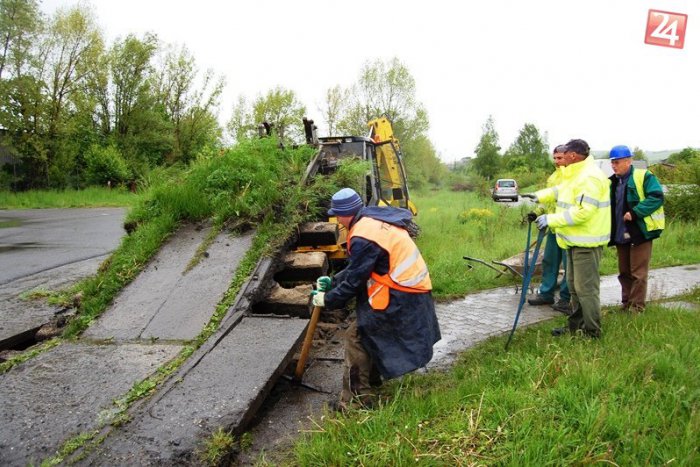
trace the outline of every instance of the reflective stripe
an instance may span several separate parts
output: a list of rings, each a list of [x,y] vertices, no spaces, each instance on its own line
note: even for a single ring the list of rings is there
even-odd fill
[[[408,257],[401,263],[397,265],[390,275],[390,276],[396,283],[401,283],[395,279],[397,278],[415,263],[420,256],[420,254],[417,248],[415,248],[412,254]]]
[[[418,275],[413,278],[403,281],[397,281],[392,276],[392,279],[400,285],[406,287],[412,287],[420,283],[428,274],[428,269],[424,268]]]
[[[610,206],[610,201],[604,201],[602,202],[590,197],[586,196],[582,196],[581,201],[581,202],[585,202],[594,206],[601,208]]]
[[[650,217],[655,220],[661,220],[665,219],[665,216],[663,212],[659,213],[652,213],[652,215]]]
[[[568,225],[573,226],[574,224],[574,222],[569,211],[565,211],[564,210],[563,215]]]
[[[559,191],[556,185],[552,189],[554,196],[555,200],[558,199]]]
[[[564,209],[568,209],[574,206],[574,204],[568,203],[561,201],[557,201],[556,206]]]
[[[564,235],[557,231],[556,235],[570,243],[583,244],[590,244],[604,242],[609,242],[610,238],[610,234],[605,235],[596,237],[592,236],[582,236],[568,235]]]

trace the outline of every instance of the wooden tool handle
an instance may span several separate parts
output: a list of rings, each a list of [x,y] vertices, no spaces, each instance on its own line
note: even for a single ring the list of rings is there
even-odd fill
[[[301,381],[303,375],[305,370],[306,361],[313,341],[313,337],[322,308],[316,305],[313,310],[302,347],[300,356],[296,368],[294,376],[294,380]]]

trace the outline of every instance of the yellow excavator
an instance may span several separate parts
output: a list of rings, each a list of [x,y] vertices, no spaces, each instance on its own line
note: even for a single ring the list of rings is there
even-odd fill
[[[360,193],[367,206],[391,206],[404,208],[410,210],[414,216],[418,214],[416,207],[410,198],[400,145],[394,134],[391,123],[386,116],[368,121],[369,137],[349,136],[335,136],[318,138],[313,120],[304,119],[306,143],[318,147],[318,151],[307,168],[303,182],[318,174],[326,175],[334,171],[342,159],[352,157],[370,162],[372,168],[366,177],[365,193]]]
[[[313,177],[320,175],[327,175],[335,171],[343,159],[354,158],[369,162],[371,169],[365,176],[365,190],[358,190],[366,206],[390,206],[404,208],[417,216],[417,208],[410,198],[402,155],[398,141],[394,135],[391,123],[386,116],[368,121],[369,137],[343,136],[317,137],[313,120],[303,119],[307,144],[315,146],[319,149],[307,167],[302,182],[306,183]],[[332,218],[327,222],[310,223],[300,226],[299,240],[294,251],[301,253],[315,251],[323,251],[330,260],[346,260],[348,255],[345,246],[347,231]],[[412,236],[418,235],[418,226],[414,223],[409,230]]]

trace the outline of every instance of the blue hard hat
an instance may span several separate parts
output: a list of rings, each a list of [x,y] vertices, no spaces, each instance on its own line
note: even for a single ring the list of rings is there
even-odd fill
[[[619,159],[632,157],[633,155],[628,146],[623,145],[619,145],[614,147],[610,150],[610,154],[609,156],[610,160],[614,160]]]
[[[365,205],[357,192],[350,188],[343,188],[334,194],[331,200],[331,208],[328,212],[329,215],[338,216],[353,216]]]

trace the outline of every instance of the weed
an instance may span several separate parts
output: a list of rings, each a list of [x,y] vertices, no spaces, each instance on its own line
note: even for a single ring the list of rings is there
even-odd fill
[[[220,427],[204,441],[204,445],[198,454],[199,460],[203,465],[212,466],[220,466],[225,458],[230,455],[234,447],[235,439],[232,434]]]

